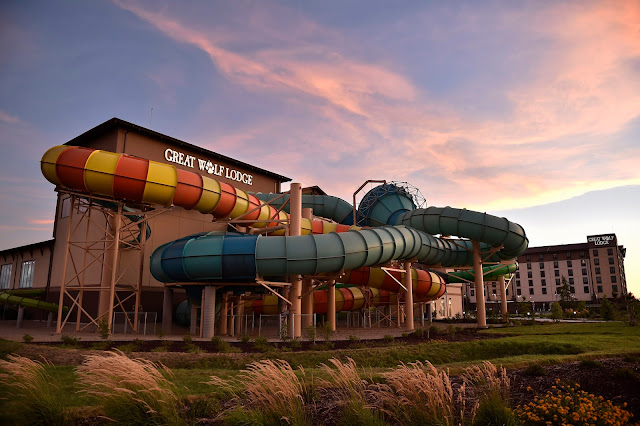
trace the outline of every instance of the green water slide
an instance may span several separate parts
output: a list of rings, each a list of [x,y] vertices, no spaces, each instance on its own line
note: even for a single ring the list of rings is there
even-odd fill
[[[23,296],[39,296],[44,294],[44,290],[34,289],[25,290],[8,290],[0,293],[0,303],[4,303],[18,306],[22,306],[57,313],[59,305],[25,297]],[[67,313],[68,308],[63,305],[63,312]]]
[[[505,276],[514,273],[518,268],[518,264],[516,262],[508,264],[503,264],[487,266],[483,266],[483,279],[486,281],[495,281],[501,276]],[[456,271],[448,274],[448,279],[449,283],[459,283],[474,282],[475,274],[473,270],[466,270],[464,271]]]

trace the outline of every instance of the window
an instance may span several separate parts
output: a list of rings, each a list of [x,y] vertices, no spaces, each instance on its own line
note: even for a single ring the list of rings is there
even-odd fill
[[[614,274],[612,277],[611,275],[611,281],[612,283],[616,283],[617,282],[617,278]]]
[[[583,289],[584,293],[588,294],[589,292],[589,286],[587,285],[585,285]]]
[[[516,286],[520,287],[518,286],[522,285],[520,284],[520,280],[516,280]]]
[[[505,290],[506,292],[507,297],[509,294],[509,289],[508,288]]]
[[[594,259],[594,264],[597,265],[599,265],[599,259],[597,258]]]
[[[554,252],[553,257],[554,260],[557,259],[557,253],[555,253]]]
[[[528,263],[531,259],[531,256],[529,255],[528,256],[527,254],[526,259]]]
[[[607,254],[610,256],[614,255],[613,254],[613,250],[612,248],[608,248],[607,250]]]
[[[573,269],[569,269],[568,271],[568,275],[571,276],[573,276]]]
[[[8,289],[10,288],[10,284],[12,269],[12,264],[5,264],[1,266],[0,273],[0,289]]]
[[[570,267],[572,267],[572,261],[570,260],[567,261],[567,266]]]
[[[571,252],[567,252],[566,255],[567,258],[571,258]]]
[[[586,266],[587,264],[586,260],[585,259],[581,259],[581,266]]]
[[[547,289],[546,288],[542,288],[542,294],[547,294]]]
[[[585,257],[585,252],[583,251],[580,252],[580,257],[583,258]]]
[[[533,280],[528,280],[528,284],[529,286],[533,286]]]
[[[544,262],[540,262],[539,264],[539,268],[542,269],[544,269]]]
[[[601,286],[597,286],[597,292],[599,293],[603,293],[603,287]]]
[[[33,279],[35,263],[35,260],[26,261],[22,262],[21,274],[19,288],[26,288],[33,287]]]
[[[615,267],[610,267],[610,272],[611,274],[615,274]]]
[[[529,288],[529,293],[530,295],[534,295],[534,290],[533,288]]]
[[[521,294],[521,289],[517,289],[517,295],[520,296]]]
[[[602,280],[600,276],[597,276],[596,278],[596,282],[598,283],[602,283]]]
[[[497,294],[497,290],[495,289],[493,289],[492,292],[492,294],[496,295]]]
[[[560,285],[561,283],[560,279],[558,278],[556,278],[555,283],[556,281],[556,285]]]
[[[532,278],[532,271],[529,271],[528,274],[528,278]]]
[[[559,270],[555,270],[554,273],[555,276],[558,277],[560,276]]]
[[[587,277],[583,277],[583,284],[588,284],[588,279]]]
[[[540,273],[541,277],[545,277],[545,271],[540,271]]]
[[[593,251],[593,256],[596,257],[598,256],[598,251],[599,250],[595,249]]]
[[[613,292],[617,293],[618,291],[618,286],[616,285],[612,285],[612,292]]]
[[[520,271],[516,272],[516,278],[520,278],[520,272],[518,272]]]
[[[596,274],[600,274],[601,272],[600,267],[596,267],[595,270]]]
[[[582,268],[582,275],[587,275],[587,270],[586,268]]]
[[[71,205],[71,201],[70,197],[66,197],[62,199],[60,210],[60,218],[65,218],[69,216],[70,215]]]
[[[543,254],[539,254],[539,259],[541,262],[544,258]]]
[[[527,263],[526,267],[527,265],[527,269],[531,269],[531,263]]]
[[[612,265],[614,264],[614,259],[613,257],[609,257],[609,264]]]
[[[573,285],[574,283],[574,278],[569,278],[569,283]]]
[[[546,286],[546,279],[542,279],[541,281],[541,285],[544,286]]]
[[[472,296],[473,298],[475,291],[474,293],[474,289],[471,289],[470,292],[470,296]]]
[[[558,268],[558,261],[554,261],[554,268]]]
[[[575,293],[575,287],[573,286],[570,287],[570,292],[573,293]]]

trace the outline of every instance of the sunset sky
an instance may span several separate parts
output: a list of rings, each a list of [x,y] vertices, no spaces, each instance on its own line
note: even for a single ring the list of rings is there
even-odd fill
[[[375,1],[79,1],[1,1],[0,5],[0,249],[50,239],[55,205],[54,189],[39,172],[39,159],[49,146],[61,144],[114,116],[292,178],[304,185],[317,185],[330,194],[350,200],[354,190],[367,179],[406,181],[419,188],[430,205],[450,205],[504,215],[524,226],[533,245],[586,242],[586,235],[615,232],[628,251],[626,262],[629,290],[640,294],[640,1]]]

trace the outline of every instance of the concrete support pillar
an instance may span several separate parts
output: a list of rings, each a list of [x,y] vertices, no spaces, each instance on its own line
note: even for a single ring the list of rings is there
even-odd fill
[[[396,299],[396,311],[397,323],[397,327],[400,328],[403,322],[403,320],[400,309],[400,295],[398,292]]]
[[[235,326],[235,314],[234,316],[235,308],[235,304],[236,303],[232,302],[229,305],[229,316],[227,330],[227,335],[230,336],[234,336]]]
[[[313,297],[312,284],[312,279],[303,279],[302,286],[302,313],[303,315],[301,327],[305,328],[313,324],[314,301]]]
[[[432,323],[432,313],[433,309],[432,302],[428,302],[426,306],[427,307],[428,321],[428,325],[431,325]]]
[[[423,326],[424,328],[425,322],[425,303],[423,302],[421,303],[420,304],[420,315],[421,317],[420,322],[421,326]]]
[[[172,320],[173,298],[173,289],[170,287],[165,287],[164,290],[163,301],[162,324],[162,331],[164,335],[169,335],[172,331]]]
[[[215,310],[216,304],[216,292],[217,288],[212,286],[205,286],[203,292],[203,301],[201,309],[202,321],[202,337],[210,339],[215,335],[215,318],[216,314]]]
[[[16,328],[22,328],[22,326],[24,315],[24,307],[19,305],[18,310],[16,325]]]
[[[507,320],[507,301],[506,288],[505,277],[500,275],[499,280],[499,287],[501,302],[501,310],[502,320],[505,321]]]
[[[404,267],[405,271],[404,278],[404,284],[406,288],[405,297],[406,328],[407,331],[414,331],[414,316],[413,293],[412,275],[411,266],[411,262],[406,261],[408,262],[404,262]]]
[[[289,299],[292,304],[290,307],[290,336],[294,338],[301,338],[301,309],[302,303],[301,299],[302,287],[302,281],[300,275],[291,276],[291,283]],[[301,236],[302,207],[302,192],[300,183],[292,183],[290,190],[290,219],[289,236]]]
[[[327,317],[333,331],[336,331],[336,296],[335,280],[328,281],[328,296],[327,301],[328,305],[327,310]]]
[[[301,308],[303,316],[301,323],[301,328],[305,328],[313,324],[314,301],[313,297],[312,286],[312,279],[303,279],[302,284],[302,291]],[[312,220],[313,216],[313,212],[311,208],[302,208],[302,217],[306,219]]]
[[[53,324],[53,312],[49,312],[47,316],[47,328],[51,328]]]
[[[224,293],[221,304],[220,317],[218,325],[218,335],[226,335],[227,333],[228,306],[229,305],[228,300],[228,293]]]
[[[198,308],[197,306],[192,304],[191,306],[190,321],[190,335],[195,335],[197,331],[198,322],[197,315]]]
[[[235,307],[235,314],[234,335],[239,336],[242,334],[242,330],[244,310],[244,301],[240,297]]]
[[[477,317],[477,324],[478,328],[486,328],[486,310],[484,292],[484,281],[482,267],[482,260],[480,250],[480,244],[477,240],[472,242],[473,252],[474,274],[474,280],[476,297]]]

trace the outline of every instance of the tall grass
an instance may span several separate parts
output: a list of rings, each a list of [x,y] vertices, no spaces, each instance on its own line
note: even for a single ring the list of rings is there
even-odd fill
[[[132,425],[180,425],[185,424],[180,415],[180,403],[174,392],[174,385],[164,375],[172,375],[171,371],[161,364],[157,365],[149,361],[141,359],[130,359],[121,352],[113,351],[103,355],[89,355],[77,370],[80,384],[84,387],[84,392],[93,397],[102,405],[108,418],[118,423]]]
[[[382,375],[387,383],[378,385],[371,393],[378,402],[387,416],[395,423],[402,424],[440,425],[458,425],[464,417],[464,401],[465,389],[464,385],[459,388],[456,396],[447,371],[439,372],[428,360],[425,364],[418,362],[400,365],[395,369]]]
[[[45,364],[17,355],[7,355],[7,360],[0,360],[0,368],[5,371],[0,374],[0,383],[8,389],[18,406],[20,419],[15,419],[21,424],[62,425],[68,424],[71,416],[65,406],[63,396],[55,383],[55,379],[46,371]]]
[[[354,360],[347,357],[347,362],[343,363],[337,359],[333,358],[328,361],[332,365],[321,364],[320,369],[329,376],[329,380],[318,379],[317,384],[319,391],[324,399],[335,401],[341,407],[341,416],[342,424],[349,425],[380,425],[384,424],[382,417],[375,407],[367,402],[367,381],[361,378]]]
[[[468,367],[463,375],[463,379],[466,384],[473,386],[477,400],[473,411],[474,415],[473,424],[478,425],[497,424],[510,426],[517,423],[515,415],[510,408],[509,404],[510,392],[510,379],[508,378],[506,369],[502,367],[498,368],[490,362],[486,361],[479,365],[475,365]]]
[[[246,369],[241,371],[238,377],[226,381],[213,375],[208,384],[217,386],[246,399],[247,409],[236,407],[227,413],[226,422],[234,424],[248,423],[253,424],[274,424],[307,425],[310,421],[305,411],[305,403],[311,401],[310,392],[304,381],[304,370],[300,368],[301,379],[287,362],[280,360],[264,360],[250,363]],[[237,392],[238,385],[244,385],[244,392]]]

